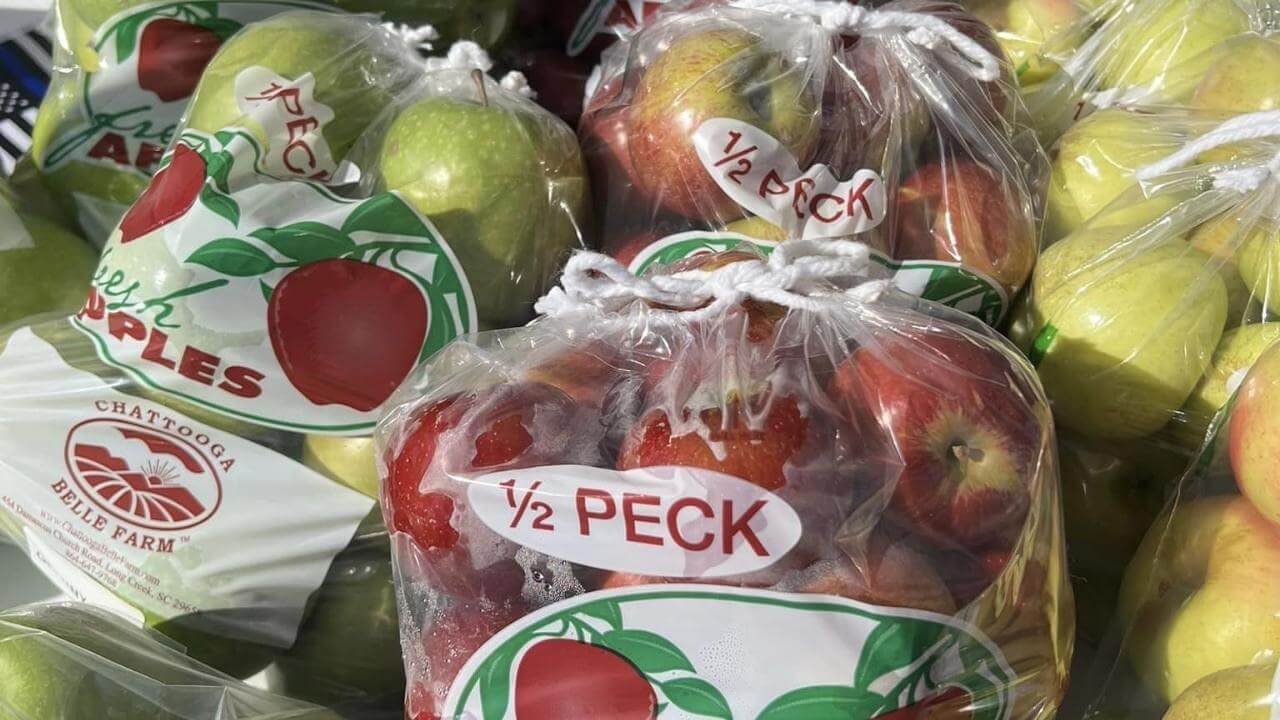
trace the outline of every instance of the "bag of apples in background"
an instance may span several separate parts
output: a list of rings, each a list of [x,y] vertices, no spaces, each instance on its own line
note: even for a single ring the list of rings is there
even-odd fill
[[[1250,369],[1230,379],[1231,400],[1217,418],[1192,468],[1180,482],[1171,505],[1148,532],[1125,575],[1119,602],[1119,619],[1108,640],[1106,659],[1075,680],[1092,691],[1086,717],[1181,720],[1266,718],[1280,709],[1276,658],[1280,650],[1280,596],[1275,569],[1280,560],[1280,475],[1275,447],[1280,432],[1280,343],[1273,342]]]
[[[1169,497],[1243,373],[1280,334],[1280,184],[1274,176],[1280,151],[1280,112],[1271,111],[1231,117],[1175,108],[1140,110],[1109,109],[1142,130],[1112,138],[1114,143],[1151,159],[1131,175],[1115,177],[1123,189],[1099,214],[1042,253],[1025,304],[1016,310],[1011,335],[1037,368],[1060,432],[1067,529],[1073,576],[1079,577],[1080,647],[1092,649],[1103,641],[1126,566],[1148,525]],[[1169,646],[1170,653],[1199,651]]]
[[[421,60],[412,45],[367,17],[299,10],[250,25],[227,41],[210,61],[176,135],[150,184],[114,229],[78,314],[13,331],[0,350],[0,506],[6,528],[69,594],[146,624],[179,641],[192,656],[238,677],[250,676],[274,661],[273,686],[296,697],[398,719],[404,694],[388,542],[375,503],[377,476],[370,437],[383,403],[417,363],[460,334],[524,323],[570,248],[579,247],[588,202],[584,167],[572,129],[521,95],[517,76],[498,82],[483,73],[489,59],[475,44],[459,42],[445,58]]]
[[[765,257],[744,249],[700,256],[636,277],[615,259],[589,252],[573,256],[558,288],[540,302],[541,317],[523,328],[457,340],[426,363],[399,391],[378,432],[384,519],[391,528],[411,718],[652,718],[657,716],[735,718],[1052,717],[1064,685],[1072,633],[1072,605],[1066,582],[1051,418],[1031,368],[1003,338],[969,315],[894,290],[869,247],[855,242],[792,240]]]
[[[1022,118],[1016,83],[990,29],[953,3],[901,0],[873,10],[842,2],[734,0],[659,12],[638,33],[605,51],[599,81],[589,96],[579,132],[593,177],[603,249],[640,273],[648,266],[749,241],[766,250],[787,239],[854,238],[870,245],[904,290],[963,309],[995,326],[1032,271],[1038,244],[1035,216],[1044,156]]]

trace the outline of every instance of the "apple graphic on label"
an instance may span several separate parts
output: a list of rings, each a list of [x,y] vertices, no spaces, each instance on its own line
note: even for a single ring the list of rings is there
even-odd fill
[[[178,142],[170,156],[169,163],[152,177],[147,187],[124,215],[119,226],[121,244],[127,244],[179,218],[193,206],[205,184],[206,166],[201,154],[184,144]]]
[[[535,642],[524,653],[516,670],[514,682],[514,701],[516,716],[524,720],[559,720],[565,718],[608,718],[612,720],[655,720],[658,710],[657,697],[648,679],[629,660],[607,648],[572,639],[552,638]]]
[[[152,93],[165,102],[172,102],[186,98],[193,92],[205,67],[221,45],[223,39],[209,29],[170,18],[156,18],[146,24],[138,43],[137,78],[139,87]]]
[[[461,264],[471,288],[481,322],[497,328],[520,325],[532,316],[532,304],[545,290],[567,251],[581,245],[588,212],[588,179],[575,135],[564,123],[530,101],[507,92],[483,74],[452,70],[434,74],[448,88],[445,92],[413,100],[397,112],[383,135],[375,169],[379,189],[396,191],[434,224]]]
[[[82,238],[43,216],[19,212],[5,186],[0,183],[0,286],[6,290],[0,301],[0,328],[44,312],[60,311],[73,312],[82,304],[96,263],[96,253]]]
[[[694,148],[693,135],[702,123],[713,118],[729,118],[749,123],[772,136],[793,155],[802,170],[808,167],[820,128],[816,102],[804,76],[784,55],[781,49],[770,47],[765,39],[740,29],[727,28],[693,32],[674,39],[646,70],[637,87],[628,112],[630,157],[634,166],[634,183],[665,207],[693,219],[724,223],[742,216],[745,211],[721,190]]]
[[[334,161],[339,163],[354,142],[397,92],[411,83],[421,72],[415,53],[402,41],[364,17],[326,12],[300,10],[283,13],[249,25],[228,40],[208,64],[188,108],[184,127],[210,134],[232,126],[247,127],[270,154],[275,144],[294,140],[290,137],[270,137],[258,118],[243,111],[241,92],[256,92],[263,98],[284,88],[302,90],[297,97],[262,101],[261,110],[277,105],[304,118],[333,116],[319,130]],[[266,69],[272,76],[260,78],[263,87],[237,88],[237,82],[252,68]]]

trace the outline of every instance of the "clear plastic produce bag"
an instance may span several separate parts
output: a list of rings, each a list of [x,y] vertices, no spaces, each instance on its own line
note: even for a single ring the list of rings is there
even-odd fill
[[[160,636],[135,628],[114,615],[79,603],[47,603],[0,611],[0,718],[7,720],[340,720],[340,716],[317,707],[252,688],[187,657]]]
[[[570,247],[580,246],[587,182],[572,130],[521,95],[517,77],[498,82],[483,74],[488,58],[475,44],[457,44],[447,57],[420,61],[407,41],[366,17],[303,10],[276,16],[233,37],[211,61],[160,169],[112,233],[78,314],[14,330],[0,351],[0,513],[10,533],[70,595],[110,608],[175,638],[200,660],[241,677],[278,660],[270,676],[287,693],[347,709],[378,700],[398,716],[404,692],[387,540],[375,504],[377,476],[370,436],[384,402],[418,361],[478,326],[522,323]]]
[[[865,244],[798,240],[781,245],[768,259],[743,250],[701,256],[638,278],[608,256],[583,252],[570,260],[559,288],[540,301],[544,315],[524,328],[458,340],[432,358],[403,386],[378,432],[383,512],[392,536],[411,718],[651,718],[655,716],[737,718],[903,718],[937,714],[991,718],[1051,718],[1065,682],[1074,617],[1066,583],[1051,419],[1031,369],[1007,342],[969,315],[893,290]]]
[[[1245,720],[1268,717],[1278,710],[1276,654],[1280,649],[1280,601],[1274,568],[1280,557],[1280,493],[1276,446],[1280,431],[1280,343],[1273,342],[1249,370],[1231,381],[1232,400],[1217,417],[1196,461],[1178,485],[1175,497],[1146,535],[1124,577],[1119,603],[1119,617],[1097,662],[1074,680],[1089,691],[1088,717],[1181,720]]]
[[[920,0],[900,0],[873,10],[842,2],[735,0],[703,3],[659,13],[637,33],[606,51],[579,130],[594,180],[603,249],[639,272],[649,265],[750,241],[765,248],[793,238],[857,239],[876,249],[877,262],[895,271],[901,288],[963,309],[995,325],[1029,275],[1039,245],[1034,220],[1044,164],[1041,151],[1024,120],[1014,78],[990,28],[955,4]]]
[[[0,288],[5,288],[0,303],[0,334],[4,327],[33,315],[58,311],[68,312],[77,309],[83,300],[83,291],[92,273],[96,260],[96,253],[83,239],[45,214],[38,212],[15,196],[6,180],[0,178]]]

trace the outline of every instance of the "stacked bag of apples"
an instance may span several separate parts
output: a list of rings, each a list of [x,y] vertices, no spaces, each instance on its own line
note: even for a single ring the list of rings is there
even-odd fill
[[[423,60],[413,42],[367,16],[299,9],[250,23],[222,40],[203,68],[151,179],[111,232],[96,271],[86,271],[74,314],[8,327],[0,338],[0,498],[0,526],[70,595],[162,633],[199,661],[240,679],[266,669],[271,688],[354,717],[401,717],[404,688],[388,542],[376,504],[377,477],[370,437],[383,402],[416,364],[455,337],[482,328],[522,325],[570,248],[582,246],[589,201],[584,167],[572,129],[527,98],[518,77],[489,78],[489,60],[475,44],[455,44],[446,56]],[[209,717],[197,698],[155,681],[121,677],[118,687],[148,709],[119,717]],[[40,701],[39,695],[7,696],[17,664],[2,664],[0,713],[33,720],[85,717]],[[84,671],[68,682],[88,693],[104,680]],[[45,232],[23,207],[21,228]]]
[[[877,251],[878,262],[894,270],[903,289],[965,309],[996,325],[1029,276],[1039,242],[1034,222],[1042,164],[1006,60],[989,28],[954,4],[901,0],[873,10],[839,2],[706,1],[655,13],[641,29],[606,50],[578,130],[591,169],[601,247],[639,273],[652,264],[750,241],[767,250],[784,239],[858,236]]]

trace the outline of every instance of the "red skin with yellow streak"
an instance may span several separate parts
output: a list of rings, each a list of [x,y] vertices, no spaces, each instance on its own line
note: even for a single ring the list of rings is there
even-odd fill
[[[1280,523],[1280,345],[1276,345],[1264,353],[1254,365],[1239,388],[1229,421],[1229,451],[1230,463],[1241,491],[1263,515],[1273,522]]]

